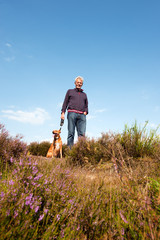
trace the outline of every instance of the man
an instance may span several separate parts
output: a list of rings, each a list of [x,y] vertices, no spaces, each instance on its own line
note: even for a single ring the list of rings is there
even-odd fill
[[[74,145],[75,128],[77,129],[78,137],[80,137],[85,136],[86,126],[86,116],[88,113],[88,101],[86,93],[83,92],[83,88],[82,90],[81,88],[83,84],[83,78],[79,76],[75,78],[75,88],[73,89],[69,89],[66,94],[62,108],[61,116],[61,120],[62,118],[64,121],[66,108],[68,111],[67,117],[68,121],[68,133],[67,144],[70,148]]]

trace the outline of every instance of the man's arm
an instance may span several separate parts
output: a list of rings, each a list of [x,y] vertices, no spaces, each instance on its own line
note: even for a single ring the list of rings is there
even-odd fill
[[[65,112],[68,105],[69,97],[69,90],[68,90],[65,97],[62,107],[61,114],[61,119],[63,119],[64,121],[65,116]]]
[[[65,113],[63,111],[61,114],[61,119],[63,119],[64,121],[65,117]]]
[[[88,99],[86,94],[85,106],[85,110],[84,114],[87,115],[88,113]]]

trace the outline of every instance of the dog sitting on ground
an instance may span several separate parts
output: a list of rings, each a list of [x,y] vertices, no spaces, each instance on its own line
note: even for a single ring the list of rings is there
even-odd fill
[[[51,145],[47,153],[47,156],[45,156],[49,158],[53,157],[51,158],[56,157],[58,157],[62,158],[62,141],[60,136],[61,130],[53,130],[52,132],[54,135],[53,143]]]

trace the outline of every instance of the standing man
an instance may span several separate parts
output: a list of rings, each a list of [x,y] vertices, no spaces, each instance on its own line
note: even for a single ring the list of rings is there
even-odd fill
[[[63,119],[64,121],[66,108],[68,111],[67,117],[68,121],[68,133],[67,144],[70,148],[74,145],[75,128],[77,129],[78,137],[85,136],[86,126],[86,116],[88,113],[88,101],[86,93],[85,94],[81,88],[83,84],[83,78],[79,76],[75,78],[75,88],[73,89],[69,89],[66,94],[62,108],[61,115],[61,119]]]

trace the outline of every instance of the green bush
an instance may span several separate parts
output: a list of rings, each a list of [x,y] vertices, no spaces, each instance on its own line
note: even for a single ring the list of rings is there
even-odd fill
[[[40,143],[36,142],[33,142],[28,145],[28,150],[31,155],[38,156],[44,156],[44,157],[46,156],[49,149],[51,145],[51,143],[47,141],[44,141]],[[62,147],[62,154],[64,158],[67,154],[68,150],[68,146],[65,144],[63,144]]]
[[[40,156],[46,156],[47,153],[51,144],[51,143],[47,141],[44,141],[40,143],[36,142],[29,143],[31,144],[28,146],[28,150],[31,155]]]
[[[129,128],[126,124],[123,133],[118,135],[119,141],[120,143],[124,148],[127,154],[128,155],[134,158],[142,157],[147,156],[155,156],[155,154],[159,152],[159,147],[160,141],[159,136],[155,133],[157,133],[158,128],[154,130],[149,130],[151,131],[147,132],[147,126],[148,122],[147,121],[145,125],[141,130],[141,127],[138,127],[136,120],[134,124],[132,127]]]
[[[67,156],[71,163],[72,161],[73,165],[80,165],[82,166],[87,163],[94,164],[92,165],[96,164],[102,160],[104,156],[104,152],[101,147],[101,146],[98,141],[93,140],[95,139],[89,140],[84,138],[80,138],[78,142],[72,147],[70,151],[68,151]]]
[[[127,164],[131,164],[132,159],[144,158],[145,157],[150,157],[160,159],[160,139],[157,133],[158,128],[155,130],[151,130],[147,134],[147,122],[143,128],[138,127],[136,122],[130,129],[126,124],[124,131],[120,134],[106,133],[102,133],[102,136],[97,140],[92,139],[92,140],[85,138],[80,138],[78,142],[71,148],[71,150],[66,153],[70,162],[75,165],[79,165],[83,166],[84,164],[89,163],[93,165],[97,164],[100,162],[106,162],[112,160],[116,161],[120,167],[125,160]]]

